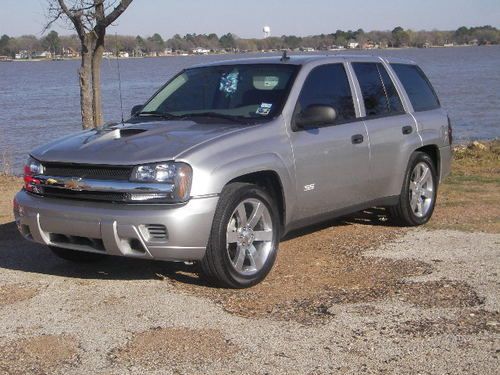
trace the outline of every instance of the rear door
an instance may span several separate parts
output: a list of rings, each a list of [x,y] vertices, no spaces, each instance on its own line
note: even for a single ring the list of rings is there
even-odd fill
[[[367,128],[370,143],[369,182],[369,192],[372,199],[376,199],[399,195],[401,190],[404,175],[407,166],[410,150],[417,148],[420,142],[415,121],[405,108],[396,87],[382,62],[378,61],[353,61],[351,65],[357,79],[360,99],[362,103],[362,115]]]
[[[310,105],[329,105],[337,111],[337,118],[334,123],[315,128],[295,129],[290,136],[294,154],[296,170],[297,208],[294,219],[297,220],[322,214],[360,203],[366,200],[366,185],[368,181],[368,170],[369,150],[366,130],[362,120],[357,118],[353,99],[353,87],[343,63],[333,63],[315,67],[311,70],[304,83],[295,108],[295,116]]]
[[[423,72],[417,65],[401,63],[391,63],[390,65],[404,88],[411,104],[413,110],[412,114],[415,118],[418,124],[420,134],[425,142],[434,143],[440,146],[449,146],[448,123],[447,113],[442,109],[438,98],[431,84]]]

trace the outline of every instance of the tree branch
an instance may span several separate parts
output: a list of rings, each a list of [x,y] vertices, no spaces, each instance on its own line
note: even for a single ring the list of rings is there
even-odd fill
[[[80,39],[83,40],[85,36],[85,31],[83,23],[81,19],[82,12],[80,11],[71,11],[67,6],[64,0],[58,0],[59,5],[62,11],[71,21],[73,23],[78,34]]]
[[[128,7],[132,2],[134,0],[121,0],[119,4],[115,7],[111,13],[106,16],[103,23],[105,28],[106,27],[107,27],[117,19]]]

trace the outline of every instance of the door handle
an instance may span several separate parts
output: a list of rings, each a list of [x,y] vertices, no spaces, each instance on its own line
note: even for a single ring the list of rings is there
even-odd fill
[[[412,133],[413,131],[413,127],[411,126],[404,126],[402,129],[402,131],[403,135],[407,135]]]
[[[351,137],[351,140],[353,144],[359,144],[363,143],[364,139],[363,135],[361,134],[356,134]]]

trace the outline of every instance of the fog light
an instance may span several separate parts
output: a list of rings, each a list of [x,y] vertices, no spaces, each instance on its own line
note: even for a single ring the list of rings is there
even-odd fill
[[[170,194],[168,193],[160,193],[140,194],[133,194],[133,193],[129,195],[129,199],[132,201],[141,201],[158,200],[165,199],[169,198]]]

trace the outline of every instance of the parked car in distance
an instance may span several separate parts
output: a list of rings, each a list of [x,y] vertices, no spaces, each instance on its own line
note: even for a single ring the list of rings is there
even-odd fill
[[[432,217],[439,182],[450,172],[452,131],[447,113],[442,109],[436,94],[422,70],[412,61],[381,57],[336,55],[332,56],[313,56],[269,57],[219,62],[182,70],[143,105],[135,106],[128,122],[79,133],[38,148],[31,153],[24,170],[24,188],[14,198],[14,212],[19,231],[28,239],[49,246],[56,255],[72,261],[88,261],[111,255],[158,260],[199,262],[204,273],[223,287],[240,288],[252,286],[264,279],[274,264],[280,240],[286,233],[296,229],[373,206],[385,206],[393,217],[403,225],[414,226],[426,223]]]

